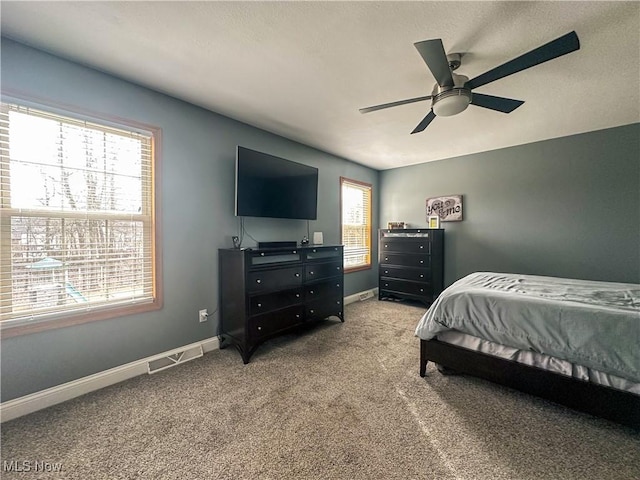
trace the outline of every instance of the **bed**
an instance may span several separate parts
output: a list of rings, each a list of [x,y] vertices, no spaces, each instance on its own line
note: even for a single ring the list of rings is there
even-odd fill
[[[425,377],[427,362],[433,361],[443,373],[452,372],[473,375],[554,401],[576,409],[640,429],[640,285],[487,272],[476,272],[457,281],[443,291],[421,319],[415,333],[420,339],[420,375]]]

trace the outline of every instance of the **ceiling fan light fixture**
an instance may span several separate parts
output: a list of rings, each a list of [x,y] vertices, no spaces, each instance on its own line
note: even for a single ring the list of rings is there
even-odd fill
[[[434,97],[432,108],[436,116],[452,116],[460,113],[467,108],[471,101],[471,94],[470,90],[462,88],[454,88],[454,89],[443,92]]]

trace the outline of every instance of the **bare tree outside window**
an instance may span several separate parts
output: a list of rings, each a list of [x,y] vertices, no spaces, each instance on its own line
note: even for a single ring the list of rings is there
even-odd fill
[[[150,133],[130,131],[82,121],[15,105],[2,104],[2,135],[7,141],[2,144],[0,188],[1,207],[0,238],[0,306],[1,320],[31,319],[62,312],[86,311],[103,306],[152,301],[154,296],[153,231],[153,137]]]

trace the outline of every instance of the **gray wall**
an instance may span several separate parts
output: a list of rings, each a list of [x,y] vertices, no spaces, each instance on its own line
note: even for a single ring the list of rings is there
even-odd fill
[[[24,46],[3,38],[1,55],[2,87],[59,104],[154,125],[162,128],[162,257],[164,273],[164,308],[159,311],[22,336],[3,339],[1,347],[2,401],[11,399],[190,343],[215,336],[217,317],[205,323],[198,323],[198,310],[204,308],[212,312],[218,307],[217,248],[231,246],[231,236],[238,233],[238,219],[233,215],[235,148],[238,144],[319,168],[319,208],[317,221],[310,222],[310,231],[323,231],[325,243],[339,243],[339,177],[343,176],[371,183],[374,187],[374,220],[379,217],[377,197],[378,172],[121,80]],[[247,232],[257,240],[300,240],[307,232],[307,221],[246,218],[245,225]],[[376,269],[367,271],[348,274],[345,279],[345,295],[377,287]],[[254,242],[246,236],[244,246],[251,246]]]
[[[640,123],[626,126],[381,172],[380,225],[395,220],[408,222],[415,226],[426,226],[425,201],[428,197],[462,193],[464,217],[463,222],[444,222],[440,224],[445,230],[445,281],[447,285],[473,271],[514,272],[597,280],[640,283]]]

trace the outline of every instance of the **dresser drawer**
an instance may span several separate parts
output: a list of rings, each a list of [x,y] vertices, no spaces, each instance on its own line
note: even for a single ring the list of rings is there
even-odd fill
[[[297,304],[302,303],[303,297],[302,289],[300,288],[295,289],[280,291],[268,294],[263,294],[251,296],[249,301],[250,315],[255,315],[264,313]]]
[[[309,302],[306,303],[305,314],[307,320],[321,320],[333,315],[338,316],[342,316],[343,302],[343,298],[336,298],[328,299],[327,298]]]
[[[259,252],[252,252],[248,254],[249,260],[249,265],[254,266],[274,264],[279,264],[291,262],[300,262],[302,255],[300,251],[296,249],[292,249],[287,251]]]
[[[324,263],[314,263],[305,265],[304,270],[304,276],[305,282],[313,281],[340,275],[342,275],[342,260]]]
[[[380,290],[405,293],[418,296],[431,295],[432,293],[432,288],[429,284],[400,280],[394,280],[383,278],[381,278],[379,286]]]
[[[270,335],[302,323],[303,319],[304,308],[303,304],[294,306],[261,315],[248,318],[248,333],[251,338],[258,338]]]
[[[269,270],[251,271],[248,275],[248,283],[247,288],[249,292],[263,292],[276,290],[291,287],[296,287],[302,284],[302,266],[291,267]]]
[[[428,238],[422,239],[397,239],[393,238],[389,239],[386,238],[380,241],[380,253],[383,254],[387,252],[415,253],[418,254],[431,254],[431,244]]]
[[[403,267],[381,266],[379,270],[380,277],[389,277],[420,282],[429,282],[431,278],[431,270],[427,268],[407,268]]]
[[[389,254],[381,253],[380,258],[380,263],[383,264],[407,266],[411,267],[430,268],[430,255],[397,254]]]
[[[305,251],[305,259],[308,261],[330,259],[342,259],[342,247],[313,247]]]
[[[305,286],[305,301],[310,301],[326,297],[341,297],[343,290],[342,279],[340,278],[312,284]]]

